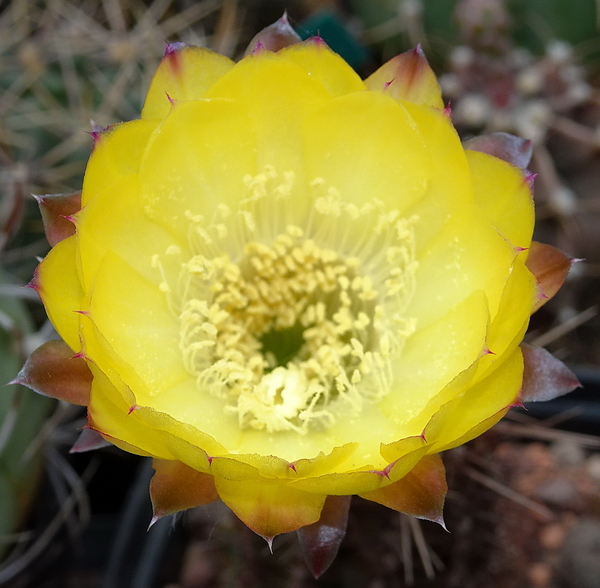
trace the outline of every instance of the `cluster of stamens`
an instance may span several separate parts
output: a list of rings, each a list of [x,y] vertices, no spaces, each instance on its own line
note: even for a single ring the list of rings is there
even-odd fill
[[[249,199],[232,221],[206,224],[201,217],[189,217],[197,239],[193,258],[181,262],[180,280],[175,290],[167,283],[162,284],[180,324],[180,349],[187,370],[196,377],[198,388],[224,399],[227,411],[237,414],[240,426],[275,431],[293,430],[303,434],[313,427],[326,427],[345,414],[358,414],[365,402],[377,400],[387,393],[394,375],[390,359],[414,327],[400,312],[411,294],[415,268],[409,224],[393,214],[382,215],[373,207],[362,212],[370,218],[372,234],[365,242],[369,247],[367,260],[364,247],[351,255],[346,246],[335,247],[335,234],[326,245],[317,241],[325,223],[332,233],[337,229],[330,216],[344,215],[344,205],[338,199],[335,207],[322,198],[315,202],[312,221],[307,224],[311,234],[296,224],[288,224],[266,243],[254,218],[257,199]],[[240,232],[246,233],[242,249],[235,258],[217,242]],[[282,190],[269,190],[254,178],[248,184],[261,190],[262,198],[269,199],[275,192],[280,200]],[[353,211],[345,223],[366,221]],[[155,256],[156,265],[161,266],[160,256]]]

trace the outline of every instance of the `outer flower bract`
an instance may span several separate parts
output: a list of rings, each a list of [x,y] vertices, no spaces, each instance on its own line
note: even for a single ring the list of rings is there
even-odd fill
[[[88,409],[89,428],[126,451],[154,457],[157,471],[151,489],[157,517],[220,498],[253,530],[268,538],[318,522],[327,497],[357,494],[411,514],[440,521],[446,481],[438,453],[465,442],[492,426],[519,398],[524,370],[520,344],[532,311],[543,293],[526,265],[533,227],[533,206],[526,174],[520,168],[482,152],[464,150],[444,108],[435,78],[418,50],[395,58],[364,82],[317,38],[273,53],[261,47],[236,64],[203,48],[170,47],[153,80],[140,120],[115,125],[97,134],[84,182],[79,211],[71,215],[75,233],[58,241],[38,269],[35,285],[59,334],[93,373]]]

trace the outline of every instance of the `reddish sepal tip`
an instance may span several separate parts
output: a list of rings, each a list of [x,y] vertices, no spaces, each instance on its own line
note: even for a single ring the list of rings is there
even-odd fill
[[[91,136],[95,144],[99,139],[103,131],[97,130],[93,130],[91,131],[85,131],[86,133],[87,134]]]
[[[39,293],[39,291],[40,287],[38,282],[35,277],[22,287],[31,289]]]
[[[550,297],[546,295],[543,291],[539,282],[537,282],[538,288],[537,299],[540,300],[548,300],[551,298]]]
[[[268,547],[270,551],[271,555],[273,555],[273,544],[274,538],[272,535],[271,537],[267,536],[260,535],[267,543]]]
[[[254,55],[260,54],[266,50],[265,46],[259,41],[257,41],[255,46],[251,54]]]
[[[535,173],[528,173],[527,175],[526,173],[524,180],[528,185],[531,191],[534,189],[534,185],[535,179],[538,175]]]
[[[168,43],[166,44],[164,56],[169,56],[174,54],[187,46],[184,42],[171,42],[173,43]]]
[[[155,513],[152,518],[148,526],[147,531],[149,531],[155,523],[159,521],[164,515],[157,514]]]
[[[105,127],[103,127],[92,120],[90,120],[90,126],[92,130],[93,133],[95,133],[99,134],[105,130]]]

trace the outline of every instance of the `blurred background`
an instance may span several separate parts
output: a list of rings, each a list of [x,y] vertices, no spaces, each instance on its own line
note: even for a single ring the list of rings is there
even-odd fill
[[[293,533],[275,539],[275,554],[219,504],[197,509],[175,519],[162,520],[147,533],[150,512],[146,486],[152,470],[146,461],[110,448],[83,454],[67,453],[85,419],[81,409],[60,404],[13,385],[0,388],[0,586],[58,588],[348,587],[600,588],[600,128],[600,3],[593,0],[290,0],[7,0],[0,2],[0,384],[11,381],[31,351],[54,334],[34,291],[25,287],[38,261],[49,250],[33,194],[66,193],[79,189],[91,145],[90,120],[101,126],[137,118],[151,77],[168,40],[205,46],[238,59],[254,35],[287,11],[291,24],[304,39],[318,33],[364,77],[391,57],[420,43],[437,74],[461,137],[503,130],[532,140],[538,240],[553,244],[579,259],[561,293],[533,317],[527,341],[544,346],[575,370],[585,387],[569,397],[510,414],[484,437],[445,455],[450,487],[445,516],[450,532],[354,498],[347,537],[334,564],[317,583],[306,570]]]

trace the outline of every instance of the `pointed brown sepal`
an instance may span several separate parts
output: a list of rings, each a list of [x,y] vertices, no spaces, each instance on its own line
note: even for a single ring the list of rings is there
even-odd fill
[[[11,383],[24,385],[42,395],[51,397],[78,405],[85,406],[89,404],[91,388],[93,376],[85,360],[79,356],[75,356],[72,350],[61,340],[52,340],[43,344],[32,353],[19,373]]]
[[[364,498],[376,502],[400,512],[438,523],[445,528],[443,517],[443,509],[447,488],[445,468],[439,454],[431,454],[423,457],[409,473],[398,481],[371,492],[360,494]]]
[[[287,17],[287,12],[284,12],[282,17],[255,35],[243,55],[248,55],[262,49],[275,52],[295,44],[301,42],[302,38],[298,34],[291,26]]]
[[[527,168],[531,159],[533,149],[531,140],[526,140],[508,133],[500,132],[487,134],[474,137],[468,140],[463,143],[464,148],[468,150],[482,152],[494,156],[520,168],[524,170]]]
[[[537,280],[541,291],[540,295],[531,313],[536,311],[555,295],[563,284],[568,274],[571,267],[576,260],[560,250],[552,246],[533,241],[530,247],[526,263],[527,267]]]
[[[384,91],[397,100],[402,100],[432,106],[440,109],[444,108],[439,85],[435,74],[431,68],[420,46],[396,56],[382,66],[364,81],[369,90],[376,91]]]
[[[34,196],[37,201],[41,212],[44,229],[48,242],[53,246],[75,233],[75,225],[69,218],[81,209],[81,191],[67,194],[50,194],[39,196]]]
[[[266,27],[254,36],[245,52],[246,56],[262,48],[274,52],[294,44],[301,42],[301,38],[290,25],[287,16],[284,12],[283,16],[274,23]]]
[[[316,580],[327,570],[335,558],[346,532],[351,496],[330,496],[326,498],[319,521],[310,525],[298,529],[297,534],[302,552],[307,565]]]
[[[544,348],[523,343],[521,347],[524,361],[524,371],[522,389],[520,396],[520,402],[526,402],[547,401],[564,395],[581,386],[580,382],[572,371],[562,362],[556,358]]]
[[[213,476],[196,470],[179,461],[170,460],[154,459],[153,466],[155,473],[150,483],[150,494],[153,506],[153,522],[164,516],[218,500],[219,497],[215,488]]]
[[[77,440],[68,452],[71,453],[81,453],[103,448],[111,445],[111,442],[107,441],[96,431],[92,429],[84,428],[81,432]]]

